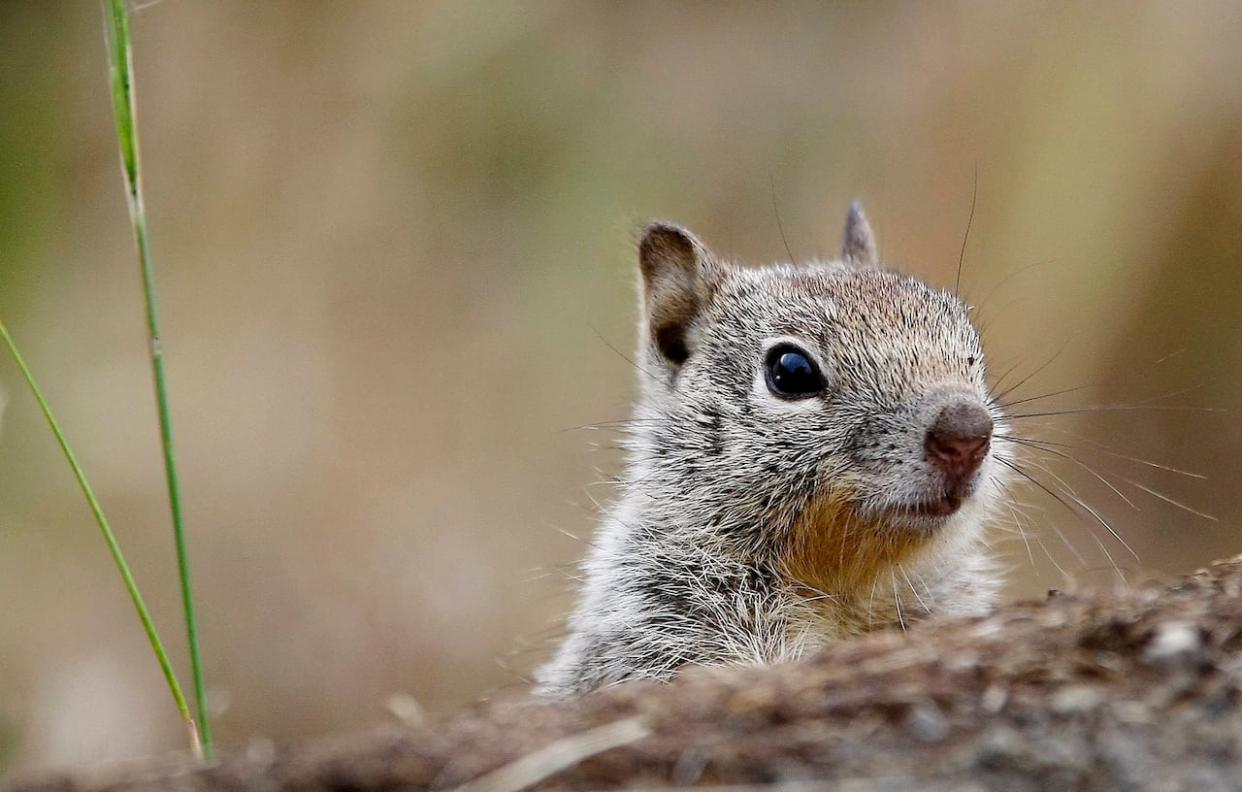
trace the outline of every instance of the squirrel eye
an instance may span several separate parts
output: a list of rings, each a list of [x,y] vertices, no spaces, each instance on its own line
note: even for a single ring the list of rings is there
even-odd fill
[[[826,384],[822,374],[809,355],[796,347],[786,344],[780,344],[768,351],[765,363],[767,385],[774,394],[786,398],[803,398],[815,395],[822,391]]]

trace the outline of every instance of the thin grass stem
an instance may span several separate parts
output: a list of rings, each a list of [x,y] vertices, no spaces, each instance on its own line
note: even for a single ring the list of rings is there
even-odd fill
[[[183,607],[193,679],[200,738],[206,758],[212,758],[213,743],[205,696],[205,689],[188,556],[161,338],[160,324],[141,181],[139,147],[127,0],[105,0],[105,27],[109,50],[109,70],[114,112],[130,214],[136,243],[142,279],[152,368]]]
[[[4,324],[0,320],[0,336],[30,389],[51,429],[93,514],[135,608],[179,712],[188,730],[192,749],[196,757],[202,758],[202,748],[195,722],[171,664],[140,591],[102,508],[87,479],[84,472],[26,362]]]

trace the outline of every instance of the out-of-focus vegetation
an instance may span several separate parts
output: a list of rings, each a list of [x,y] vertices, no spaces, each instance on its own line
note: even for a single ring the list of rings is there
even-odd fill
[[[849,198],[865,200],[887,260],[946,287],[953,283],[976,170],[980,190],[961,283],[984,323],[993,371],[1037,372],[1014,396],[1088,387],[1021,406],[1029,413],[1117,403],[1157,407],[1025,419],[1025,432],[1209,474],[1205,482],[1090,450],[1081,458],[1130,494],[1137,512],[1072,461],[1046,460],[1139,551],[1139,563],[1094,529],[1131,576],[1184,570],[1242,549],[1242,430],[1236,414],[1165,409],[1200,405],[1236,410],[1242,390],[1242,47],[1242,10],[1235,4],[636,5],[163,0],[137,13],[134,23],[149,213],[164,305],[165,337],[217,736],[226,751],[261,737],[290,739],[382,720],[395,694],[438,712],[521,681],[569,603],[566,566],[581,555],[603,479],[619,466],[609,433],[569,429],[624,416],[635,371],[620,354],[632,346],[632,228],[647,216],[674,217],[739,259],[765,261],[794,256],[831,254]],[[33,0],[0,4],[0,312],[17,334],[104,501],[163,629],[175,635],[180,618],[140,304],[110,115],[100,14],[95,4]],[[6,362],[0,377],[0,697],[0,767],[9,770],[131,756],[179,746],[183,735],[128,603],[37,409]],[[1024,493],[1033,545],[1001,533],[1019,596],[1076,583],[1107,582],[1113,576],[1088,524],[1040,493]],[[1128,485],[1119,475],[1221,519],[1205,521]],[[1076,562],[1053,525],[1085,556]]]

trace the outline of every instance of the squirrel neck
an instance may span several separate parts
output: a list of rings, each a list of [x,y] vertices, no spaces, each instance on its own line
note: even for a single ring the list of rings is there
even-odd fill
[[[860,521],[844,506],[812,497],[774,510],[760,498],[749,498],[720,485],[704,488],[684,476],[685,465],[659,465],[659,454],[634,453],[623,481],[623,494],[605,516],[600,536],[610,550],[605,568],[622,578],[639,565],[652,577],[675,579],[680,586],[692,575],[696,585],[769,598],[780,618],[802,619],[831,639],[890,625],[905,625],[931,613],[971,613],[982,609],[995,595],[997,575],[983,539],[985,515],[968,506],[944,530],[929,536],[898,527]]]

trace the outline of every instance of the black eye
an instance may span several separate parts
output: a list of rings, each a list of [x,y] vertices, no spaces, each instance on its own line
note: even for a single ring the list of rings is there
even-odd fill
[[[794,346],[786,344],[779,344],[768,351],[765,363],[767,384],[774,394],[786,398],[803,398],[815,395],[825,388],[825,380],[817,366],[806,353]]]

